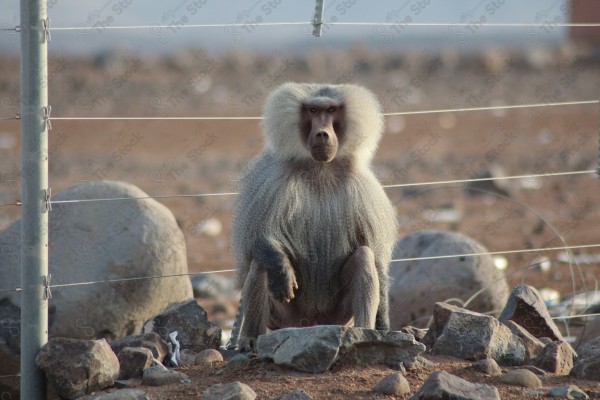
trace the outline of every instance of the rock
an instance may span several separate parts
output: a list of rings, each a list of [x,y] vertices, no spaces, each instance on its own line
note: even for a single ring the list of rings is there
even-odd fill
[[[504,323],[511,331],[514,334],[520,338],[525,348],[525,360],[526,362],[535,358],[541,353],[545,346],[545,344],[535,337],[521,326],[513,321],[509,320]]]
[[[571,346],[565,342],[554,342],[547,345],[540,354],[534,361],[535,366],[557,375],[568,375],[573,367],[575,355]]]
[[[164,310],[148,319],[144,324],[142,329],[142,333],[155,332],[159,334],[163,340],[168,341],[168,335],[174,331],[178,331],[177,339],[180,344],[180,350],[188,349],[199,352],[208,348],[219,348],[221,340],[221,329],[207,319],[207,314],[198,304],[194,299],[188,299],[181,302],[172,304]]]
[[[133,379],[121,380],[115,380],[114,387],[118,389],[130,388],[134,388],[140,386],[142,382],[142,378],[131,378]]]
[[[135,335],[116,340],[110,342],[110,345],[114,353],[118,355],[121,350],[126,347],[137,348],[144,348],[149,349],[152,353],[153,357],[162,363],[167,355],[169,354],[169,349],[167,343],[161,339],[160,335],[154,332],[150,332],[142,335]]]
[[[415,360],[411,362],[412,361],[406,361],[408,362],[404,363],[408,369],[429,370],[434,368],[438,365],[434,362],[433,362],[426,358],[421,356],[417,356]],[[401,371],[402,373],[402,369],[400,369]]]
[[[516,386],[520,386],[530,388],[534,388],[541,387],[542,383],[540,379],[532,372],[528,370],[524,369],[515,369],[517,370],[512,370],[500,378],[500,382],[507,384]]]
[[[272,359],[276,364],[307,372],[322,372],[327,370],[336,362],[350,363],[357,365],[384,364],[394,367],[398,367],[402,364],[415,362],[417,356],[425,350],[425,346],[415,341],[413,336],[395,331],[381,331],[362,328],[346,327],[335,325],[328,325],[303,328],[286,328],[277,330],[258,337],[257,348],[259,359]]]
[[[574,376],[581,379],[586,379],[600,381],[600,337],[591,340],[578,347],[578,356],[571,371],[570,375]]]
[[[540,339],[539,337],[540,343],[541,341],[544,345],[545,346],[553,342],[553,340],[551,338],[547,337],[541,337]]]
[[[136,389],[125,389],[123,390],[119,390],[107,393],[100,393],[79,398],[76,400],[151,400],[143,391]]]
[[[548,337],[555,341],[564,341],[562,335],[548,313],[546,306],[539,292],[533,287],[524,284],[520,284],[513,289],[505,306],[499,318],[501,322],[512,320],[524,328],[536,338]]]
[[[195,365],[195,361],[197,356],[199,354],[189,349],[184,349],[180,351],[180,359],[179,366],[183,367]]]
[[[575,385],[571,385],[567,387],[561,387],[551,388],[548,393],[549,397],[559,398],[574,399],[589,399],[589,396],[583,391]]]
[[[519,367],[521,368],[519,369],[525,369],[530,371],[539,376],[546,376],[547,374],[546,370],[545,372],[544,370],[532,365],[524,365]]]
[[[418,342],[422,342],[422,341],[425,336],[427,332],[427,330],[418,328],[411,326],[406,326],[402,328],[401,327],[400,332],[401,332],[413,335]]]
[[[406,325],[412,325],[424,329],[433,311],[433,304],[452,298],[459,298],[466,301],[477,292],[481,291],[470,303],[468,307],[472,311],[485,312],[501,309],[505,305],[509,290],[504,273],[496,268],[491,255],[462,257],[415,261],[395,262],[390,269],[390,317],[391,329],[397,330]],[[472,239],[458,233],[435,231],[417,231],[406,236],[397,243],[394,252],[393,258],[398,259],[487,252],[485,247]]]
[[[435,303],[433,325],[424,339],[425,343],[434,343],[431,350],[433,354],[447,355],[470,360],[478,360],[488,358],[492,358],[502,365],[522,365],[525,354],[525,350],[521,340],[506,327],[493,317],[481,314],[444,303]]]
[[[144,348],[137,348],[125,347],[118,353],[118,358],[120,366],[119,379],[122,380],[127,380],[133,378],[141,378],[145,369],[150,367],[154,364],[152,363],[159,362],[154,359],[151,350]]]
[[[498,376],[502,374],[502,371],[494,359],[489,358],[487,359],[480,360],[472,364],[472,367],[482,372],[487,375],[494,376]]]
[[[208,387],[203,393],[202,400],[254,400],[257,395],[249,386],[238,381],[226,384],[218,384]]]
[[[450,399],[473,400],[499,400],[500,398],[498,390],[492,386],[484,384],[475,384],[443,371],[438,371],[431,374],[417,392],[409,399],[414,400],[441,400]]]
[[[313,400],[313,399],[309,394],[302,390],[298,389],[295,390],[285,395],[277,397],[272,400]]]
[[[223,299],[232,299],[238,297],[238,293],[235,284],[235,280],[219,274],[200,274],[192,276],[191,281],[193,292],[195,298],[210,299],[220,300]]]
[[[391,395],[400,396],[405,395],[410,393],[410,387],[408,381],[399,373],[393,373],[388,375],[381,380],[373,387],[372,391],[375,393],[379,393],[387,395]]]
[[[222,356],[220,352],[214,349],[208,349],[198,353],[194,362],[197,365],[213,366],[216,363],[221,363],[224,361]]]
[[[49,272],[52,276],[52,284],[109,280],[138,277],[184,274],[188,272],[185,238],[168,208],[152,199],[126,201],[55,204],[49,216]],[[66,337],[84,339],[105,338],[109,340],[126,336],[139,331],[144,321],[169,304],[192,296],[191,284],[187,276],[164,279],[146,279],[124,282],[56,288],[52,289],[53,316],[49,331],[49,337]],[[0,281],[3,287],[19,287],[21,282],[20,250],[21,222],[17,221],[0,234]],[[137,187],[123,182],[97,181],[73,186],[53,196],[53,200],[129,197],[143,197],[148,195]],[[7,297],[20,308],[21,293],[8,292],[0,294],[0,299]]]
[[[104,339],[96,340],[84,340],[64,338],[52,338],[43,347],[36,358],[36,365],[45,372],[49,383],[59,396],[68,399],[73,399],[112,386],[119,373],[119,361],[108,344]]]
[[[168,369],[161,365],[155,365],[144,370],[143,372],[142,385],[151,386],[160,386],[184,382],[189,381],[189,377],[185,374],[180,372]]]
[[[249,356],[245,354],[237,354],[229,360],[227,364],[227,368],[233,369],[236,368],[245,368],[249,366],[251,360]]]
[[[15,375],[19,373],[20,367],[20,327],[21,323],[20,312],[20,308],[15,305],[7,298],[0,300],[0,376],[11,375]],[[0,393],[7,393],[6,398],[18,398],[20,383],[20,378],[18,376],[10,378],[0,378]]]
[[[586,322],[585,328],[580,335],[577,341],[578,344],[582,344],[595,338],[600,336],[600,316]]]

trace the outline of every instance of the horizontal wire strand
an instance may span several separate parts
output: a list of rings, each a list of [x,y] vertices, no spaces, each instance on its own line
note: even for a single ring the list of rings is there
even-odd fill
[[[391,260],[391,263],[398,262],[420,261],[427,260],[446,259],[460,257],[468,257],[488,255],[518,254],[522,253],[541,252],[546,251],[569,250],[596,248],[600,247],[600,244],[590,244],[588,245],[564,246],[545,248],[522,249],[518,250],[497,251],[491,252],[484,252],[450,255],[430,256],[426,257],[404,258]]]
[[[592,313],[590,314],[583,314],[567,316],[561,316],[553,317],[550,319],[557,320],[568,319],[585,318],[592,317],[596,317],[600,316],[600,313]]]
[[[537,103],[531,104],[509,105],[489,106],[479,107],[457,108],[414,111],[398,112],[383,113],[384,116],[411,115],[439,113],[462,112],[476,111],[497,110],[510,109],[533,108],[546,107],[561,106],[582,105],[599,104],[600,100],[585,100],[581,101],[556,102],[552,103]]]
[[[599,104],[600,100],[585,100],[581,101],[556,102],[552,103],[541,103],[510,105],[489,106],[479,107],[457,108],[436,109],[382,113],[383,116],[391,116],[414,115],[458,112],[481,111],[493,110],[514,109],[532,108],[561,106],[584,105]],[[200,116],[196,117],[52,117],[51,120],[262,120],[263,117],[254,116],[242,117],[232,117],[228,116],[218,117],[213,116],[203,117]]]
[[[424,23],[416,22],[346,22],[331,21],[323,23],[327,25],[350,26],[400,26],[429,27],[470,27],[474,26],[481,27],[554,27],[600,27],[600,23],[594,22],[588,23],[552,22],[516,23],[481,23],[472,21],[468,22],[452,22],[446,23],[442,22],[436,23],[422,22]]]
[[[392,188],[405,187],[424,186],[442,184],[458,184],[472,182],[479,182],[499,180],[522,179],[548,177],[565,176],[585,174],[593,174],[596,170],[583,170],[581,171],[558,172],[552,173],[538,174],[520,175],[500,177],[480,178],[423,182],[400,184],[382,185],[383,188]],[[51,205],[60,204],[85,203],[107,201],[123,201],[134,200],[157,199],[182,198],[199,197],[226,196],[235,195],[239,192],[223,192],[219,193],[209,193],[187,194],[164,195],[133,197],[99,198],[89,199],[50,200]]]
[[[22,206],[22,202],[19,200],[18,201],[11,203],[6,203],[0,204],[0,207],[11,206]]]
[[[186,24],[176,25],[177,29],[184,28],[213,28],[236,27],[246,27],[250,26],[255,27],[265,26],[263,27],[277,26],[311,25],[311,22],[305,22],[297,21],[295,22],[261,22],[231,23],[201,24]],[[95,30],[99,29],[103,30],[108,29],[113,30],[136,29],[171,29],[175,28],[173,25],[165,25],[155,24],[153,25],[131,25],[109,26],[92,26],[70,27],[51,27],[49,31],[62,31],[85,30]]]
[[[478,27],[496,27],[500,28],[509,27],[586,27],[600,27],[600,23],[543,22],[527,23],[485,23],[463,22],[442,22],[436,23],[422,22],[351,22],[323,21],[322,25],[339,26],[386,26],[421,27],[467,27],[475,25]],[[198,24],[185,24],[177,25],[177,29],[184,28],[216,28],[239,27],[259,27],[282,26],[314,25],[313,21],[296,21],[292,22],[256,22],[234,23]],[[81,26],[51,27],[49,31],[95,30],[99,29],[103,30],[108,29],[113,30],[136,29],[172,29],[174,25],[166,25],[154,24],[152,25],[130,25],[108,26]],[[18,26],[14,28],[7,28],[10,30],[17,30]]]
[[[250,116],[246,117],[208,117],[195,116],[191,117],[52,117],[51,120],[262,120],[263,117]]]
[[[394,259],[390,261],[391,263],[400,262],[418,261],[453,258],[460,257],[468,257],[490,255],[519,254],[524,253],[550,251],[583,249],[596,248],[600,247],[600,244],[588,244],[586,245],[563,246],[544,248],[523,249],[500,251],[458,254],[424,257]],[[105,283],[114,283],[152,279],[160,279],[164,278],[188,276],[208,274],[236,272],[235,268],[226,270],[219,270],[189,273],[162,275],[155,276],[137,277],[117,279],[93,281],[79,282],[50,285],[49,288],[55,288],[81,286]],[[0,292],[7,292],[12,291],[21,292],[21,288],[15,288],[13,289],[0,289]]]
[[[384,188],[392,188],[405,187],[420,186],[444,184],[454,184],[476,182],[499,180],[523,179],[544,177],[567,176],[585,174],[594,174],[597,170],[583,170],[579,171],[560,172],[539,174],[519,175],[501,177],[481,178],[454,180],[424,182],[400,184],[383,185]]]
[[[162,195],[151,196],[133,197],[100,198],[94,199],[84,199],[62,200],[51,200],[49,203],[53,205],[57,204],[80,203],[91,202],[110,201],[133,200],[158,199],[178,198],[201,197],[222,196],[237,195],[237,192],[225,192],[221,193],[210,193],[188,194]]]
[[[174,274],[153,276],[137,277],[117,279],[94,281],[74,283],[58,284],[49,286],[51,289],[56,288],[78,286],[89,285],[103,283],[117,283],[131,281],[135,281],[151,279],[158,279],[174,277],[178,277],[199,275],[221,273],[235,272],[235,269],[231,269],[227,270],[221,270],[200,272],[190,273]]]

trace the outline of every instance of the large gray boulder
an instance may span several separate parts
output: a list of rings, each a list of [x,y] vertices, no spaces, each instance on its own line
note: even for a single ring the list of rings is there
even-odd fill
[[[187,273],[186,247],[183,235],[170,211],[163,205],[152,199],[54,204],[49,214],[49,271],[52,275],[52,284],[98,281]],[[50,337],[64,337],[84,339],[105,338],[109,340],[139,332],[144,321],[169,304],[193,296],[188,276],[160,279],[146,279],[115,283],[102,283],[80,286],[53,288],[50,306]],[[20,249],[21,223],[18,221],[0,234],[0,289],[20,287]],[[100,181],[76,185],[54,196],[53,200],[144,197],[148,195],[136,187],[122,182]],[[0,358],[13,361],[0,363],[0,375],[18,372],[18,336],[0,348]],[[21,319],[14,311],[20,309],[20,292],[0,292],[0,315],[11,314],[11,320]]]
[[[479,312],[486,312],[502,309],[510,292],[504,273],[495,267],[491,256],[487,255],[463,257],[459,255],[487,252],[485,247],[467,236],[457,233],[437,231],[416,231],[404,237],[396,245],[392,259],[401,259],[455,255],[457,257],[427,260],[394,262],[390,267],[390,321],[392,329],[397,330],[406,325],[413,325],[421,328],[425,327],[433,311],[434,302],[443,302],[453,298],[457,298],[466,301],[478,292],[480,292],[465,308]]]

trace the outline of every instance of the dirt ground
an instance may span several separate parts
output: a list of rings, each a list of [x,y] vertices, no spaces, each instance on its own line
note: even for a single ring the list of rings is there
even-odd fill
[[[503,400],[534,399],[544,397],[527,391],[536,390],[501,384],[498,377],[490,377],[469,367],[471,363],[463,360],[439,356],[425,356],[436,365],[430,369],[407,371],[405,376],[410,385],[411,394],[406,396],[389,396],[371,393],[371,388],[381,379],[394,371],[384,366],[358,367],[339,365],[327,373],[315,374],[297,372],[279,367],[272,363],[255,360],[245,369],[237,370],[230,370],[222,366],[208,367],[197,366],[179,369],[189,376],[192,382],[188,384],[178,384],[158,388],[140,387],[151,399],[166,400],[199,398],[204,390],[213,384],[239,381],[248,385],[258,394],[257,399],[269,399],[286,394],[295,389],[302,389],[315,399],[407,399],[414,394],[432,372],[439,370],[443,370],[472,382],[489,384],[497,388]],[[549,388],[561,386],[575,385],[592,395],[600,390],[596,382],[578,380],[568,377],[549,376],[541,377],[544,387]]]

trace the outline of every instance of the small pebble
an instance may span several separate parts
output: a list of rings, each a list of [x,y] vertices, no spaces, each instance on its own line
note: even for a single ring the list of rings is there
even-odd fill
[[[516,386],[529,387],[534,388],[541,387],[542,383],[540,379],[532,372],[528,370],[524,369],[515,369],[517,370],[512,370],[500,378],[500,382]]]
[[[482,372],[487,375],[492,376],[498,376],[502,375],[502,371],[494,359],[484,359],[476,362],[472,364],[472,367]]]
[[[196,365],[212,366],[216,363],[220,363],[223,362],[223,358],[222,354],[218,351],[214,349],[207,349],[200,352],[196,357],[194,361]]]
[[[379,393],[387,395],[404,395],[410,393],[410,387],[408,382],[401,373],[393,373],[386,376],[373,387],[372,392]]]
[[[195,365],[195,360],[198,354],[198,353],[195,352],[189,349],[183,349],[180,353],[179,366],[183,367],[188,366]]]
[[[572,385],[567,387],[558,387],[550,389],[548,396],[556,398],[579,399],[587,399],[590,397],[586,393],[576,386]]]
[[[249,366],[251,360],[250,357],[244,354],[238,354],[230,359],[226,366],[228,367],[226,368],[244,368],[248,366]]]

